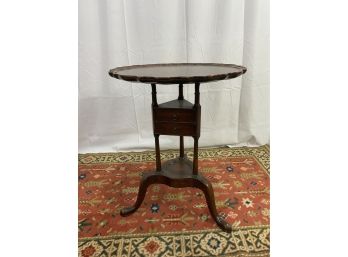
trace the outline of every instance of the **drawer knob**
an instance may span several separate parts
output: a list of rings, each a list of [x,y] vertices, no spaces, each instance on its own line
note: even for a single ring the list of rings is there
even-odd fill
[[[177,119],[177,115],[175,113],[173,116],[173,120],[176,121]]]
[[[177,131],[177,128],[175,127],[174,126],[173,131]]]

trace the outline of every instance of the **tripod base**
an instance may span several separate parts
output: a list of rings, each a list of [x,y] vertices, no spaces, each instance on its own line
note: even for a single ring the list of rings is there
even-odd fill
[[[205,196],[206,200],[211,216],[222,230],[230,233],[232,229],[231,225],[226,222],[221,216],[217,214],[213,189],[211,183],[206,178],[199,174],[193,174],[192,170],[193,166],[192,162],[185,156],[183,157],[179,157],[168,161],[163,164],[160,171],[150,172],[144,174],[141,180],[139,189],[137,199],[134,205],[123,209],[120,211],[121,216],[127,216],[135,212],[140,206],[144,200],[147,188],[152,184],[164,184],[168,186],[177,188],[190,187],[198,188],[202,190]]]

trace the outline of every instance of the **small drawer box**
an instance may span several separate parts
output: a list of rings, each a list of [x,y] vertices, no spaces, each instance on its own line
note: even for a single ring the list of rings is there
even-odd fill
[[[194,136],[196,133],[196,127],[194,123],[187,123],[167,122],[155,122],[154,125],[154,132],[155,134],[168,135],[190,136]]]
[[[161,109],[159,108],[154,110],[154,116],[155,122],[159,121],[160,122],[192,122],[196,119],[194,119],[195,115],[194,110],[180,110],[174,109],[176,110],[165,109]]]

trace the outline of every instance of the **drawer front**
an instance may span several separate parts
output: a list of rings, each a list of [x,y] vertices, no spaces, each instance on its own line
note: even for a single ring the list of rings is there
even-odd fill
[[[196,128],[195,124],[191,123],[184,123],[166,122],[155,122],[154,125],[155,125],[154,132],[155,134],[168,135],[173,135],[190,136],[194,136],[196,133]]]
[[[155,121],[172,122],[194,122],[194,111],[192,110],[178,110],[162,109],[158,109],[156,110],[155,111]]]

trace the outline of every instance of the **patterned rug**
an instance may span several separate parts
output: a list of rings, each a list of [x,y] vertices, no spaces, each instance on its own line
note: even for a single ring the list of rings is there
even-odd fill
[[[269,145],[260,147],[222,148],[208,148],[199,150],[199,171],[212,183],[218,212],[232,225],[233,229],[232,233],[222,232],[211,218],[203,193],[199,189],[191,188],[171,188],[165,185],[153,185],[149,187],[143,203],[135,213],[127,217],[121,217],[119,211],[124,207],[132,205],[135,201],[141,176],[143,172],[154,170],[155,166],[155,153],[150,152],[79,154],[79,183],[78,187],[79,199],[79,257],[130,256],[137,256],[161,257],[178,256],[182,257],[191,256],[269,256],[269,202]],[[162,161],[178,157],[178,151],[169,150],[161,152]],[[192,159],[192,151],[187,151],[188,157]]]

